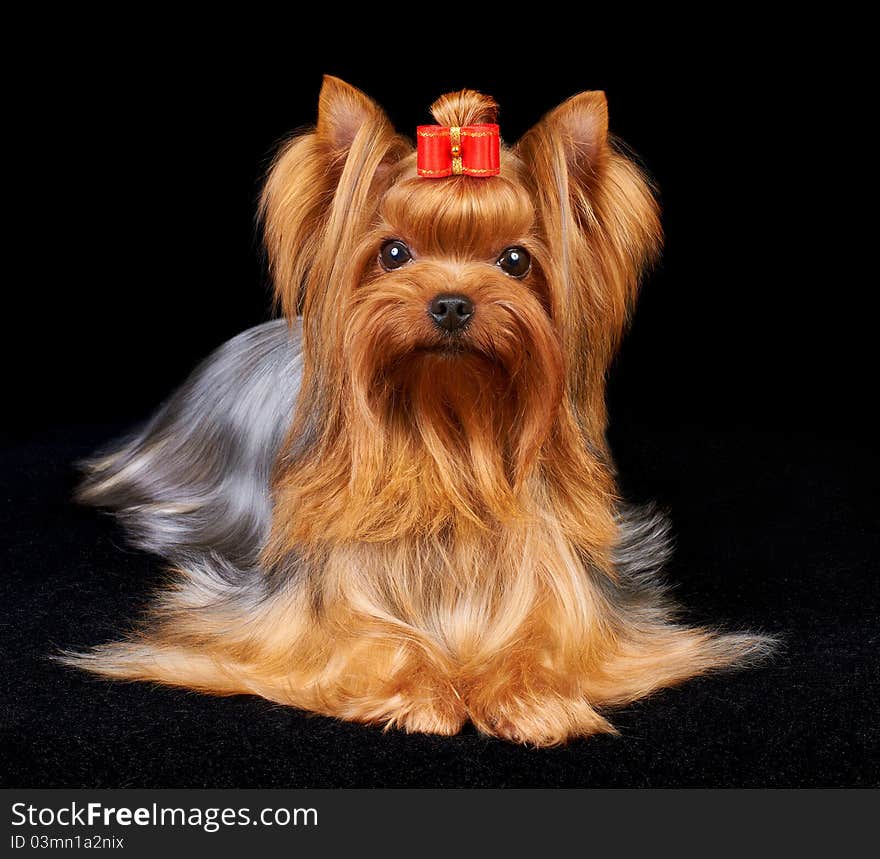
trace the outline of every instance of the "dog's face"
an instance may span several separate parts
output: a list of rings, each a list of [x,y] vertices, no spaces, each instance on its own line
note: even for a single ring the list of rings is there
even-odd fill
[[[472,510],[474,495],[498,509],[521,487],[551,443],[572,445],[574,435],[594,450],[604,449],[604,375],[626,321],[642,269],[660,245],[655,199],[639,170],[608,143],[606,101],[602,93],[584,92],[549,114],[513,147],[502,146],[500,175],[484,178],[458,175],[435,180],[418,176],[413,145],[394,131],[381,109],[362,93],[335,78],[324,79],[316,131],[293,139],[280,153],[268,177],[261,207],[277,295],[288,316],[302,315],[305,370],[296,431],[313,438],[323,432],[323,462],[346,438],[346,471],[369,476],[371,492],[379,475],[424,457],[425,480],[437,482],[446,501]],[[431,108],[437,122],[448,127],[495,121],[495,102],[479,93],[464,91],[442,97]]]
[[[342,360],[360,418],[387,426],[397,418],[415,422],[437,454],[456,448],[455,437],[466,437],[471,452],[484,436],[511,441],[504,454],[516,473],[522,475],[551,427],[564,388],[561,336],[554,322],[544,262],[550,256],[535,228],[535,209],[518,173],[520,167],[512,157],[506,160],[502,175],[487,180],[463,176],[431,181],[415,176],[411,162],[379,199],[376,222],[361,238],[355,276],[340,296],[339,309],[347,324],[342,340]],[[462,467],[454,458],[444,468]]]

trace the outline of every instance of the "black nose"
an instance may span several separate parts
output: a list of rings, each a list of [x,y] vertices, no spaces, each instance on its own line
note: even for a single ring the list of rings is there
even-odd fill
[[[453,332],[464,326],[474,313],[474,306],[470,299],[462,294],[442,294],[435,297],[431,302],[428,309],[430,315],[438,326],[448,332]]]

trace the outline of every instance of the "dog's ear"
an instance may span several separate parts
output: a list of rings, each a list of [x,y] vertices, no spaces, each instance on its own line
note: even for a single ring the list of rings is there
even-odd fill
[[[359,130],[367,123],[387,127],[390,131],[390,124],[381,108],[362,91],[334,76],[325,75],[319,97],[317,128],[318,139],[335,152],[344,152],[350,148]]]
[[[592,270],[605,269],[601,282],[594,283],[592,287],[615,291],[624,297],[628,307],[634,297],[640,271],[657,255],[662,237],[652,183],[609,135],[607,102],[603,91],[587,91],[570,98],[548,113],[516,144],[516,152],[526,167],[524,177],[531,186],[539,217],[548,233],[548,239],[556,245],[563,238],[572,245],[564,255],[573,268],[563,276],[568,283]]]
[[[371,181],[378,180],[380,186],[388,176],[392,167],[408,150],[404,140],[397,134],[382,108],[361,90],[332,75],[324,75],[318,103],[318,116],[315,135],[321,149],[329,159],[330,173],[339,176],[348,154],[355,152],[354,160],[364,169],[371,170]],[[388,141],[390,145],[381,150],[376,149],[376,142]],[[370,166],[369,161],[379,152],[380,159]]]
[[[541,153],[545,155],[562,150],[570,174],[579,181],[589,183],[597,178],[607,159],[608,147],[608,109],[605,94],[601,91],[586,91],[572,97],[551,111],[523,137],[517,147],[518,151],[529,160]]]
[[[278,152],[267,175],[259,209],[276,295],[285,314],[291,317],[307,310],[309,300],[320,301],[321,291],[306,281],[327,281],[327,270],[341,250],[350,249],[372,218],[380,190],[391,180],[394,165],[412,149],[405,139],[397,135],[383,111],[364,93],[335,77],[325,76],[319,98],[318,121],[314,132],[294,135]]]

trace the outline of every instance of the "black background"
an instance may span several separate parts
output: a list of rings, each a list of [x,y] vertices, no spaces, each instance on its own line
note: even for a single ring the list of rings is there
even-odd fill
[[[3,520],[5,625],[4,770],[16,786],[864,785],[880,783],[877,755],[878,639],[875,367],[866,272],[853,251],[863,228],[837,191],[856,175],[846,137],[857,116],[836,74],[813,53],[743,34],[729,42],[647,52],[616,36],[601,57],[585,42],[545,41],[521,29],[493,49],[440,49],[423,40],[391,48],[272,47],[245,59],[242,46],[172,39],[60,41],[28,61],[48,74],[16,78],[9,188],[22,192],[10,255],[24,265],[10,286],[3,342],[6,377]],[[467,734],[453,739],[408,737],[307,716],[254,699],[213,699],[184,692],[93,681],[45,662],[53,647],[95,644],[125,629],[162,577],[161,561],[126,549],[111,521],[71,505],[72,461],[148,415],[209,349],[272,313],[254,214],[261,179],[275,146],[292,129],[312,123],[323,72],[341,76],[377,99],[400,130],[411,134],[437,94],[468,85],[498,100],[502,134],[510,143],[558,102],[585,88],[607,91],[612,130],[636,151],[660,187],[667,241],[662,263],[646,282],[636,318],[610,379],[611,438],[626,494],[635,501],[658,500],[671,514],[679,547],[668,574],[693,619],[773,632],[785,642],[775,660],[758,670],[697,681],[616,714],[622,737],[577,741],[565,749],[535,752]]]
[[[392,58],[331,48],[252,62],[235,51],[175,44],[78,46],[52,58],[52,76],[16,91],[26,116],[13,138],[19,149],[10,167],[10,180],[24,183],[26,274],[12,294],[24,299],[33,316],[18,316],[6,346],[39,345],[38,380],[52,396],[34,396],[33,368],[13,374],[27,403],[7,429],[145,415],[211,347],[269,315],[269,289],[255,225],[256,198],[272,153],[290,131],[314,123],[322,72],[332,73],[360,87],[381,104],[399,129],[411,135],[437,94],[464,86],[483,89],[498,100],[503,137],[512,143],[548,110],[581,89],[604,89],[610,102],[611,130],[634,149],[660,187],[667,241],[661,266],[645,287],[635,325],[613,380],[616,407],[635,407],[649,420],[805,428],[834,435],[863,430],[869,404],[857,392],[875,362],[869,338],[867,274],[856,262],[858,219],[835,198],[839,188],[860,183],[851,129],[860,113],[839,87],[839,74],[808,53],[789,52],[754,38],[741,44],[593,59],[544,46],[528,57],[504,52],[449,61],[435,48],[396,48]]]

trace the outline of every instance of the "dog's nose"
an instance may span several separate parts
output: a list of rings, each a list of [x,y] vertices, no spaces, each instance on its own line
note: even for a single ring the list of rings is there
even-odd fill
[[[474,305],[468,297],[462,294],[442,294],[435,297],[429,305],[429,313],[436,325],[448,332],[453,332],[464,326],[474,313]]]

